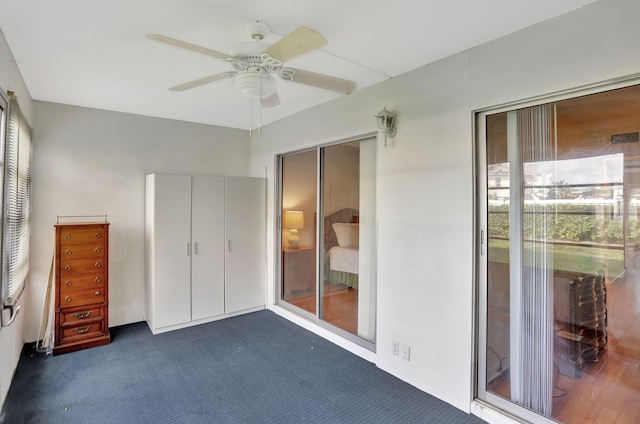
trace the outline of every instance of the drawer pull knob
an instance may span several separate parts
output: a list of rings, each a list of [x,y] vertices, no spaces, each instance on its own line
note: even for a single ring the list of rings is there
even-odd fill
[[[68,250],[65,251],[66,256],[67,255],[71,255],[72,253],[72,251],[68,249]]]
[[[96,291],[95,294],[95,296],[100,296],[100,292],[98,291]]]
[[[65,270],[70,271],[72,269],[71,265],[66,265],[65,268]]]
[[[68,303],[69,302],[72,300],[71,296],[66,296],[65,299]]]
[[[72,284],[73,283],[69,280],[68,280],[64,283],[68,286],[71,286]]]
[[[96,277],[95,280],[96,283],[100,283],[101,282],[101,278],[100,277]]]
[[[73,316],[73,317],[81,319],[87,318],[91,316],[92,315],[92,311],[85,311],[81,312],[77,312],[71,315]]]
[[[97,238],[101,238],[101,232],[100,234],[99,232],[95,234],[96,239]]]
[[[100,262],[96,262],[95,265],[96,268],[101,268],[101,266],[102,266]]]
[[[79,334],[83,334],[88,332],[92,327],[93,326],[89,325],[88,326],[76,328],[73,329],[73,331]]]
[[[72,234],[68,233],[66,234],[65,234],[64,238],[67,239],[71,239],[71,235]]]
[[[101,249],[98,247],[97,246],[94,250],[95,253],[100,253]]]

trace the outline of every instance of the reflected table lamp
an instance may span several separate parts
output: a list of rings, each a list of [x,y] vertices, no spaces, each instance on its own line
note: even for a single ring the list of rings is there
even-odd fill
[[[298,236],[298,230],[304,228],[304,215],[302,211],[285,211],[283,219],[283,228],[290,230],[290,236],[287,240],[291,249],[298,249],[299,247],[300,238]]]

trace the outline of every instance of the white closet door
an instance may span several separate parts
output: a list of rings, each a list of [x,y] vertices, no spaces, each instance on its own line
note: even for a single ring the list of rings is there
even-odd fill
[[[261,178],[235,177],[227,177],[225,191],[226,219],[226,268],[225,273],[226,313],[231,313],[265,305],[265,207],[266,186],[265,179]]]
[[[154,239],[154,250],[152,264],[154,274],[153,295],[154,306],[153,315],[153,327],[158,328],[185,323],[191,321],[190,257],[188,253],[191,230],[191,176],[165,175],[155,174],[155,190],[153,198],[153,223],[152,228]]]
[[[193,245],[192,256],[192,281],[191,285],[192,293],[192,320],[198,320],[220,315],[225,312],[224,291],[224,177],[216,176],[193,176],[192,181],[192,241]]]

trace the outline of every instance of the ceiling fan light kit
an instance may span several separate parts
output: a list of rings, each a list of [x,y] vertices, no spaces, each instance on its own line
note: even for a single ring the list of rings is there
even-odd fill
[[[277,89],[276,81],[270,74],[266,73],[260,68],[251,68],[245,71],[240,72],[235,76],[234,83],[235,85],[243,95],[252,99],[262,99],[273,95]]]
[[[246,29],[253,41],[236,44],[230,51],[230,55],[159,34],[148,34],[147,38],[214,57],[230,64],[235,71],[230,71],[208,76],[170,88],[173,91],[182,91],[220,80],[233,79],[235,87],[245,96],[254,99],[261,99],[261,107],[273,107],[280,104],[277,92],[276,77],[295,83],[310,86],[343,94],[350,94],[355,88],[355,82],[313,72],[284,67],[284,63],[322,47],[328,43],[320,33],[304,26],[300,27],[270,46],[261,42],[270,31],[270,27],[265,22],[255,21],[247,24]]]

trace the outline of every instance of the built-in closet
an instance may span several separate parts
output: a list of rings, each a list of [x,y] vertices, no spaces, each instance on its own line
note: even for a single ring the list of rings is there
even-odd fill
[[[264,308],[265,302],[265,205],[266,187],[264,178],[151,174],[146,176],[146,321],[154,334]]]

